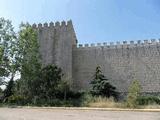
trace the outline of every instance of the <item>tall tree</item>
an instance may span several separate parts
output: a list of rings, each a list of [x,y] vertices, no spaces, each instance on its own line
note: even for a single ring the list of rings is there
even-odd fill
[[[0,85],[4,83],[5,76],[6,77],[10,77],[10,79],[13,79],[15,75],[16,71],[16,60],[15,60],[17,49],[16,45],[17,41],[16,35],[14,31],[14,29],[11,23],[11,21],[7,20],[3,19],[5,18],[0,18]]]
[[[19,64],[20,68],[19,70],[21,75],[20,83],[20,87],[19,92],[28,96],[32,96],[31,85],[32,87],[32,82],[37,79],[38,76],[41,68],[40,57],[39,50],[39,46],[37,36],[37,32],[28,24],[21,24],[20,29],[18,40],[18,55],[19,55],[17,60]]]
[[[5,90],[3,91],[4,95],[4,99],[7,100],[8,98],[9,97],[13,95],[14,93],[14,83],[13,79],[11,79],[6,86]]]
[[[0,88],[0,97],[1,97],[3,92],[2,88]]]
[[[102,73],[100,66],[98,66],[97,68],[96,66],[96,71],[94,77],[94,78],[91,82],[92,87],[91,91],[92,95],[99,96],[108,97],[106,98],[113,97],[117,98],[118,93],[116,92],[116,88],[110,84],[108,80]]]

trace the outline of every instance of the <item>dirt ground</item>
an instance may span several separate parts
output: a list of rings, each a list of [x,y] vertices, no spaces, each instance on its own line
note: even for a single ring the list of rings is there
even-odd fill
[[[90,110],[72,110],[54,109],[36,109],[28,108],[30,109],[24,108],[0,108],[0,120],[160,120],[160,112],[142,112],[124,111],[108,111]]]

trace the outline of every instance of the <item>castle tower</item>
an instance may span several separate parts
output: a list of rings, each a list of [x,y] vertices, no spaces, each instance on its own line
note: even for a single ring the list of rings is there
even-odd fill
[[[75,45],[76,47],[76,38],[72,23],[72,21],[71,20],[66,23],[65,21],[61,22],[56,22],[55,24],[51,22],[49,25],[46,23],[42,24],[38,24],[38,26],[34,25],[33,26],[38,32],[38,38],[40,46],[40,51],[43,65],[54,64],[55,64],[59,67],[62,68],[62,71],[66,80],[72,80],[72,49]]]

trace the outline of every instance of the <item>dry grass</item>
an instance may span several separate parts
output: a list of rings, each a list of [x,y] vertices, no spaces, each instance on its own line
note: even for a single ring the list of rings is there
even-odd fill
[[[124,106],[124,104],[123,103],[115,102],[113,98],[108,98],[98,97],[94,97],[92,101],[88,103],[88,106],[91,107],[106,108],[123,108]]]
[[[141,107],[144,109],[160,109],[160,105],[154,104],[150,105],[147,105]]]
[[[93,100],[89,102],[87,106],[89,107],[104,108],[128,108],[125,102],[117,102],[112,98],[97,97],[93,97],[92,99]],[[139,106],[135,107],[137,108],[142,109],[160,109],[160,105],[154,104],[151,105]]]

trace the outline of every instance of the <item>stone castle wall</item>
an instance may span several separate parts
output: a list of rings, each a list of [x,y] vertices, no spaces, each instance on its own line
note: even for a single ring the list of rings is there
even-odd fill
[[[97,45],[93,44],[89,45],[88,44],[82,45],[77,46],[77,41],[73,26],[71,20],[66,23],[64,21],[60,23],[56,21],[55,26],[52,22],[48,25],[46,22],[44,25],[40,24],[37,27],[34,23],[33,27],[38,31],[38,37],[40,45],[40,52],[42,56],[42,62],[44,65],[49,64],[55,64],[62,68],[63,71],[68,80],[72,81],[74,90],[82,90],[89,89],[90,85],[89,84],[92,79],[95,72],[96,66],[100,65],[104,74],[110,81],[114,85],[115,85],[119,92],[127,92],[132,80],[136,79],[140,81],[142,88],[142,92],[149,93],[160,93],[160,41],[153,39],[150,41],[144,40],[143,42],[139,41],[135,44],[133,40],[128,44],[125,40],[122,45],[118,41],[115,46],[113,42],[108,45],[106,43],[100,44],[99,42]]]
[[[139,40],[135,45],[132,40],[130,44],[127,44],[126,40],[123,44],[117,43],[115,46],[112,42],[109,46],[105,42],[103,45],[97,44],[97,46],[93,45],[95,44],[87,45],[87,44],[83,46],[81,45],[78,47],[73,49],[73,75],[75,88],[81,89],[85,89],[89,87],[90,80],[92,80],[95,72],[95,68],[99,65],[100,65],[105,76],[109,79],[112,84],[116,86],[119,92],[126,92],[128,91],[128,87],[131,83],[131,81],[135,79],[140,81],[142,88],[142,92],[150,92],[148,93],[156,92],[160,92],[160,43],[152,39],[149,43],[146,39],[142,44]]]

